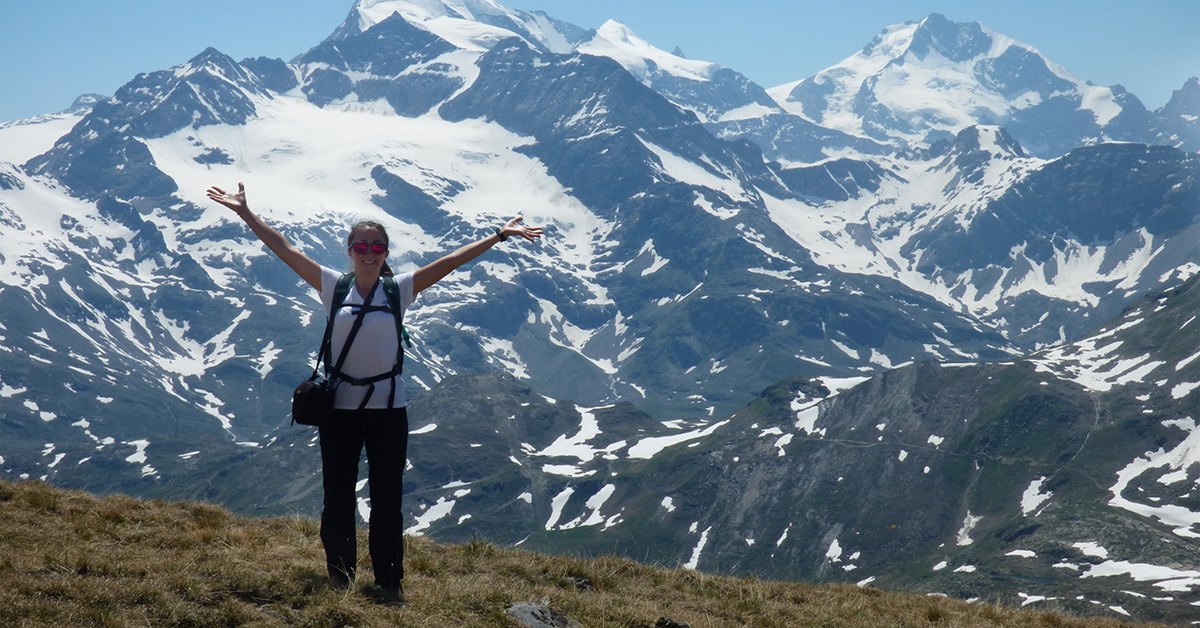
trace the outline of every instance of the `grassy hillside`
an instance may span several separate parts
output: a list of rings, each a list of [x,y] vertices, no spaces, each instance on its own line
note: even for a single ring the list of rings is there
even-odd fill
[[[1111,619],[1079,618],[1053,612],[1033,611],[843,585],[818,586],[710,576],[693,571],[648,566],[615,556],[590,559],[550,556],[473,541],[460,545],[439,545],[421,537],[406,539],[406,606],[381,603],[371,587],[362,583],[347,591],[326,582],[317,522],[303,518],[244,519],[213,505],[186,502],[140,501],[124,496],[101,497],[58,489],[36,482],[0,483],[0,624],[7,626],[316,626],[517,627],[505,611],[515,603],[540,600],[588,628],[644,628],[686,625],[693,628],[754,627],[982,626],[993,627],[1114,627],[1131,625]],[[370,572],[364,532],[360,540],[362,573]]]

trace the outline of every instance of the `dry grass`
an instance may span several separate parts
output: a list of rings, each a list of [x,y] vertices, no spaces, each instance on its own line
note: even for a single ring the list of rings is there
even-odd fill
[[[57,489],[35,482],[0,485],[0,626],[313,626],[516,627],[504,611],[517,602],[549,599],[551,606],[590,628],[651,628],[662,617],[697,628],[773,627],[1116,627],[1130,624],[1108,619],[1090,619],[842,585],[819,586],[711,576],[691,571],[651,567],[621,558],[580,559],[501,548],[482,541],[447,547],[419,537],[406,539],[406,606],[380,604],[369,585],[338,589],[326,581],[317,522],[304,519],[243,519],[211,504],[146,502],[120,496],[100,497]],[[369,570],[369,559],[363,551],[361,573]]]

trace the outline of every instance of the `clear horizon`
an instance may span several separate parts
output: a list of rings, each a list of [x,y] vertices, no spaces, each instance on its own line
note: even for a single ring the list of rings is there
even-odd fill
[[[543,10],[550,16],[586,28],[597,28],[610,18],[624,23],[642,38],[668,52],[679,46],[686,56],[732,68],[766,88],[805,78],[854,54],[885,27],[939,13],[956,22],[978,21],[998,32],[1032,46],[1082,80],[1105,86],[1122,85],[1152,110],[1160,108],[1189,77],[1200,75],[1200,3],[1193,0],[1158,0],[1148,3],[1099,0],[1082,8],[1076,3],[1015,0],[1006,3],[935,0],[862,1],[832,8],[828,3],[755,0],[736,3],[701,0],[661,0],[657,3],[623,0],[583,3],[576,0],[515,0],[501,4],[526,11]],[[63,0],[50,4],[28,0],[6,0],[0,6],[0,123],[64,110],[80,95],[91,92],[109,96],[139,73],[166,69],[184,63],[210,45],[236,59],[263,56],[289,60],[318,44],[340,24],[354,4],[353,0],[259,0],[246,4],[233,0],[173,3],[127,0],[97,3],[86,0]]]

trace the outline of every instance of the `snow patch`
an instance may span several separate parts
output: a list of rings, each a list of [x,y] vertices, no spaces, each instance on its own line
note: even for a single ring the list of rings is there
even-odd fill
[[[421,514],[415,517],[415,523],[404,531],[406,535],[423,536],[424,531],[428,529],[433,523],[450,515],[456,502],[453,500],[448,500],[444,497],[439,497],[436,503]]]
[[[585,513],[576,519],[570,522],[561,525],[558,529],[565,530],[583,526],[593,526],[605,523],[605,519],[601,514],[601,508],[613,494],[616,488],[614,484],[608,484],[603,487],[594,495],[585,502],[585,508],[591,512]],[[604,527],[609,527],[615,522],[615,518]]]
[[[545,530],[549,531],[554,529],[561,517],[564,508],[575,491],[574,487],[567,487],[552,499],[551,504],[552,512],[550,517],[544,526]]]
[[[1173,532],[1182,537],[1194,539],[1200,538],[1200,531],[1195,530],[1200,521],[1200,513],[1177,505],[1139,503],[1125,496],[1126,489],[1133,480],[1150,471],[1160,469],[1180,471],[1200,462],[1200,428],[1191,417],[1183,419],[1164,421],[1163,426],[1176,427],[1187,433],[1185,439],[1170,451],[1160,448],[1154,452],[1147,452],[1146,456],[1137,458],[1117,473],[1117,482],[1109,489],[1113,496],[1108,503],[1112,506],[1125,509],[1145,517],[1157,519],[1164,524],[1174,527]]]
[[[728,423],[728,418],[705,428],[670,436],[652,437],[642,439],[628,449],[628,457],[636,459],[649,459],[668,447],[708,436]]]
[[[1080,574],[1080,578],[1091,578],[1127,575],[1135,580],[1145,582],[1154,582],[1154,586],[1166,591],[1189,593],[1195,588],[1200,588],[1200,571],[1175,569],[1170,567],[1149,564],[1107,560],[1101,564],[1089,565],[1088,569]]]
[[[709,533],[713,527],[710,526],[701,533],[701,538],[693,550],[690,560],[683,566],[684,569],[691,570],[695,570],[697,568],[701,553],[707,542]]]
[[[1026,516],[1036,512],[1040,506],[1052,497],[1052,493],[1042,493],[1041,489],[1047,478],[1041,477],[1031,482],[1022,495],[1022,512]]]
[[[1107,549],[1094,542],[1078,542],[1073,544],[1073,546],[1081,551],[1084,555],[1107,559],[1108,557],[1108,553]]]
[[[124,442],[122,444],[133,446],[136,450],[136,452],[125,458],[126,462],[134,464],[143,464],[147,462],[146,450],[150,443],[148,440],[136,440]]]
[[[831,543],[825,555],[825,558],[834,563],[840,562],[843,551],[836,537]]]
[[[969,536],[971,532],[982,519],[982,517],[972,516],[968,511],[956,535],[956,545],[963,546],[971,545],[974,541]]]
[[[778,456],[783,458],[786,454],[785,447],[793,440],[794,434],[783,434],[773,445],[778,449]]]
[[[1174,386],[1171,391],[1172,398],[1177,400],[1185,397],[1200,386],[1200,382],[1184,382],[1186,383],[1181,383]]]

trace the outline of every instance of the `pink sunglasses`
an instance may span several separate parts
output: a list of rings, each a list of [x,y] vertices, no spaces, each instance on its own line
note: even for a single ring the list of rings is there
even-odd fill
[[[365,254],[369,250],[377,254],[384,254],[388,249],[388,245],[384,243],[375,242],[377,243],[355,242],[349,247],[359,254]]]

